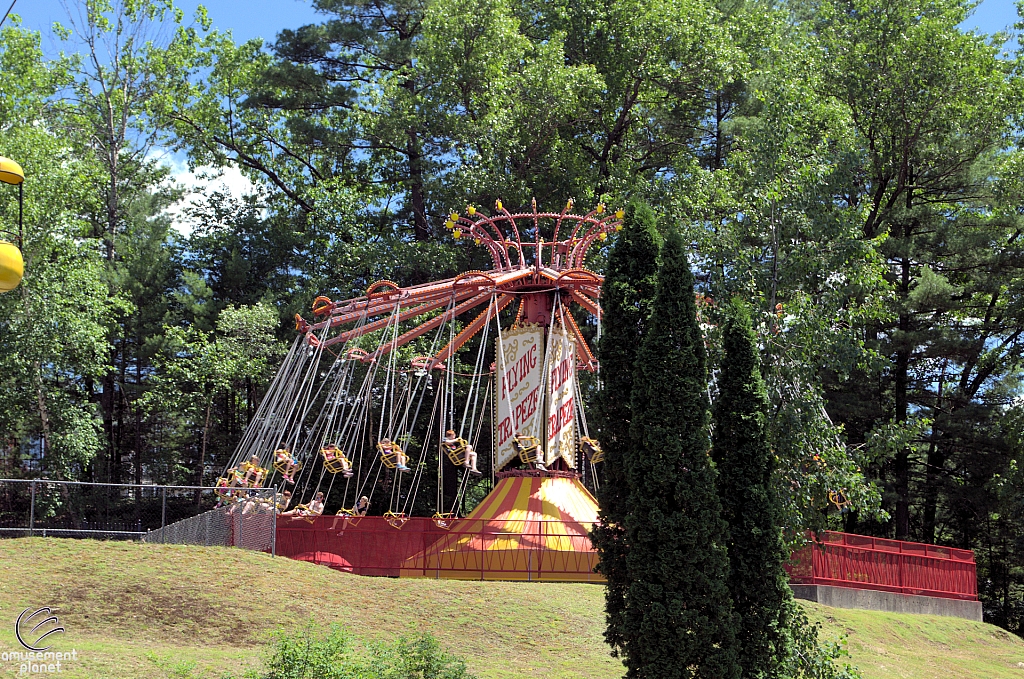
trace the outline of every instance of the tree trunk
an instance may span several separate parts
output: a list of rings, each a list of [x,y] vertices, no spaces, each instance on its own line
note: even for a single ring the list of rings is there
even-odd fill
[[[944,456],[938,444],[934,441],[930,443],[926,459],[926,476],[924,492],[922,516],[922,533],[920,537],[921,541],[931,544],[935,542],[936,519],[940,477],[940,472],[945,462]]]
[[[909,402],[908,391],[910,378],[909,369],[912,348],[911,327],[911,316],[907,304],[910,292],[911,276],[911,254],[910,250],[913,231],[912,218],[908,215],[899,234],[901,238],[900,265],[900,277],[898,289],[899,309],[895,368],[894,375],[895,418],[898,423],[906,422],[909,414]],[[910,451],[908,447],[897,452],[894,463],[896,503],[895,510],[896,539],[905,540],[910,536]],[[912,207],[912,191],[907,190],[906,207],[909,213]]]
[[[896,453],[894,464],[894,488],[896,496],[895,515],[895,523],[896,539],[901,540],[908,538],[910,530],[910,452],[909,448],[904,448]],[[901,349],[897,352],[896,369],[896,398],[895,421],[900,422],[906,422],[908,414],[907,391],[909,352]]]
[[[413,215],[414,232],[416,240],[421,242],[429,240],[429,231],[426,213],[422,153],[417,132],[412,128],[408,128],[407,154],[410,174],[409,183],[410,198]]]
[[[722,124],[724,116],[721,91],[716,93],[715,102],[716,109],[715,132],[715,145],[714,170],[721,169],[723,160],[724,142],[724,137],[722,129]]]

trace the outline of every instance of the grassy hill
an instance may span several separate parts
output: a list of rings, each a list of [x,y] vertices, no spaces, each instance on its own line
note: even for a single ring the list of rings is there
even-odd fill
[[[448,648],[462,656],[481,678],[545,677],[553,679],[622,677],[621,665],[609,656],[601,637],[603,622],[601,586],[580,584],[494,583],[366,578],[339,573],[326,568],[239,550],[33,538],[0,541],[0,651],[18,650],[12,622],[25,607],[53,606],[67,632],[52,650],[77,649],[79,657],[60,676],[71,678],[174,677],[173,668],[183,662],[194,663],[214,677],[256,663],[267,634],[277,626],[301,626],[311,617],[322,622],[341,621],[364,641],[429,629]],[[822,622],[826,635],[848,634],[851,657],[867,679],[953,677],[1024,678],[1024,642],[992,626],[958,619],[853,611],[806,604],[811,617]],[[0,661],[0,676],[17,676],[18,663]]]

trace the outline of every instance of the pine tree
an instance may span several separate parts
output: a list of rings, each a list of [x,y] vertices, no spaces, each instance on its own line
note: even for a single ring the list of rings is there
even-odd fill
[[[787,654],[786,633],[792,600],[787,577],[781,566],[787,557],[781,529],[782,507],[772,484],[774,457],[767,438],[768,398],[760,372],[757,345],[748,310],[739,300],[733,300],[723,330],[724,359],[719,380],[719,393],[714,410],[714,432],[712,454],[719,473],[718,486],[724,517],[729,526],[728,548],[730,564],[728,584],[737,617],[737,644],[744,678],[777,677]]]
[[[623,230],[610,254],[602,293],[603,331],[599,349],[603,387],[596,402],[601,445],[605,456],[601,471],[601,482],[597,495],[601,509],[599,524],[592,533],[593,542],[600,555],[600,571],[607,578],[606,599],[607,628],[605,638],[617,656],[623,641],[622,617],[625,583],[624,523],[627,492],[623,458],[629,446],[630,398],[633,385],[633,369],[655,291],[659,240],[653,212],[648,205],[632,203],[626,211]]]
[[[629,491],[626,525],[628,587],[625,598],[624,622],[627,677],[638,679],[672,679],[678,677],[717,679],[734,679],[741,674],[735,644],[734,615],[727,585],[728,559],[724,540],[727,530],[716,489],[716,471],[710,458],[709,415],[704,341],[697,323],[692,277],[682,237],[674,232],[665,241],[650,323],[638,354],[632,396],[631,448],[624,461]]]

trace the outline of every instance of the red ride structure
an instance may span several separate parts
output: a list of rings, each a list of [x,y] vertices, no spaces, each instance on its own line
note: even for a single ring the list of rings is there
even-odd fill
[[[279,528],[281,552],[344,564],[366,573],[401,571],[404,576],[448,569],[513,579],[521,559],[535,571],[573,579],[593,579],[594,555],[587,536],[598,509],[581,476],[596,484],[594,465],[602,460],[600,444],[589,436],[578,373],[597,371],[597,360],[578,319],[600,326],[602,276],[586,267],[588,251],[621,229],[622,211],[608,212],[602,204],[584,214],[574,214],[572,200],[559,212],[540,212],[534,200],[529,211],[512,213],[498,201],[490,215],[469,205],[462,216],[453,212],[444,224],[454,238],[470,240],[488,252],[493,268],[407,288],[387,279],[371,284],[363,296],[339,301],[317,297],[311,320],[296,316],[298,336],[219,484],[225,502],[244,500],[244,487],[277,484],[294,492]],[[445,533],[444,547],[426,551],[421,539],[371,538],[375,550],[353,548],[370,527],[429,536]],[[461,511],[466,491],[486,460],[494,482],[490,494],[466,517]],[[418,492],[431,472],[437,475],[435,512],[432,517],[411,517]],[[419,545],[414,553],[379,549],[380,544]],[[318,534],[322,529],[347,536],[345,546]],[[323,513],[340,498],[341,507],[333,519]],[[362,516],[368,504],[379,518]]]
[[[322,319],[311,323],[297,316],[297,327],[313,346],[324,331],[345,328],[372,317],[372,321],[341,331],[322,341],[325,347],[348,343],[357,338],[382,329],[395,322],[403,322],[446,307],[446,312],[418,325],[371,352],[356,352],[352,357],[369,364],[459,316],[487,304],[495,294],[497,298],[436,355],[421,357],[418,367],[437,370],[486,325],[515,300],[520,302],[515,324],[536,324],[546,327],[551,323],[557,299],[564,305],[574,302],[596,316],[600,315],[599,297],[603,277],[584,267],[589,247],[621,229],[622,210],[607,215],[603,204],[583,216],[571,214],[571,200],[561,213],[537,212],[534,200],[532,213],[510,213],[498,200],[495,215],[487,216],[469,206],[466,217],[453,212],[445,225],[456,239],[469,238],[487,250],[495,267],[489,271],[470,271],[450,279],[403,288],[388,279],[371,284],[364,296],[339,302],[321,296],[313,305],[314,316]],[[570,313],[563,316],[573,334],[579,369],[594,371],[598,363]],[[542,223],[551,223],[552,239],[542,236]]]
[[[597,502],[581,481],[583,471],[596,483],[595,465],[603,460],[599,442],[589,436],[578,372],[597,370],[597,360],[573,313],[600,322],[602,277],[586,267],[588,250],[621,229],[622,211],[608,214],[602,204],[583,215],[571,213],[571,200],[561,212],[510,212],[498,200],[491,215],[468,205],[464,215],[452,213],[444,224],[454,238],[471,240],[489,253],[494,268],[406,288],[388,279],[371,284],[363,296],[340,301],[317,297],[311,321],[296,315],[297,337],[219,484],[225,502],[245,502],[246,487],[278,485],[294,492],[292,500],[280,498],[277,553],[360,574],[469,579],[601,581],[588,534],[598,515]],[[966,551],[827,532],[795,556],[790,570],[793,582],[977,600],[973,555]],[[460,511],[478,461],[490,459],[492,491],[466,516]],[[429,472],[438,475],[434,516],[411,517],[418,490]],[[445,496],[444,477],[457,475],[455,498]],[[471,370],[458,359],[476,344]],[[429,471],[425,459],[437,462]]]
[[[787,568],[792,584],[820,585],[972,601],[977,601],[976,566],[973,551],[947,547],[834,532],[823,532],[814,537],[805,547],[794,554]]]

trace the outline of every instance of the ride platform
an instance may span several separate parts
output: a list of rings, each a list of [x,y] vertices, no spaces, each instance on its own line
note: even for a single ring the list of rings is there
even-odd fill
[[[604,577],[593,570],[599,560],[588,535],[597,518],[598,504],[574,473],[529,471],[500,473],[493,491],[464,519],[443,521],[414,516],[396,529],[382,517],[322,516],[311,523],[290,517],[279,518],[276,553],[362,575],[479,580],[604,582]]]

